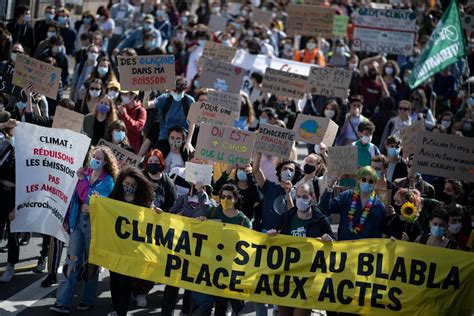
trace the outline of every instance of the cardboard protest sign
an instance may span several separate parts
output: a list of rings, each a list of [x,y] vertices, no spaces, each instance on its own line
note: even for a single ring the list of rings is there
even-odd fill
[[[211,160],[217,162],[221,162],[233,165],[235,164],[244,165],[249,163],[251,158],[256,136],[254,132],[240,130],[235,128],[229,127],[214,126],[207,124],[201,124],[196,148],[195,157],[206,160]]]
[[[213,165],[207,165],[194,163],[190,162],[185,162],[185,181],[195,184],[200,181],[203,185],[210,185],[211,183],[213,171]]]
[[[336,136],[338,129],[338,125],[329,118],[311,116],[299,113],[294,124],[293,130],[296,136],[296,140],[308,143],[318,144],[322,142],[328,146],[332,146]]]
[[[273,57],[271,58],[270,67],[273,69],[275,69],[287,72],[294,73],[305,76],[308,76],[313,65],[311,64],[301,62],[285,59]]]
[[[219,91],[213,90],[209,90],[208,93],[208,101],[209,103],[219,105],[231,110],[231,111],[236,112],[240,112],[241,104],[241,98],[239,94],[230,93]]]
[[[34,92],[45,95],[49,98],[56,100],[59,83],[61,79],[61,69],[23,54],[18,54],[16,59],[12,82],[15,85],[19,87],[25,88],[31,85]]]
[[[232,111],[225,107],[206,102],[194,102],[190,108],[189,112],[187,117],[190,122],[198,124],[205,123],[218,126],[233,126],[234,121],[238,119],[241,113]]]
[[[349,19],[349,17],[344,15],[335,15],[334,17],[333,30],[333,36],[338,37],[347,37],[347,30]]]
[[[269,26],[273,19],[273,16],[271,11],[267,11],[260,9],[253,7],[255,8],[252,8],[251,18],[250,20],[255,23],[261,24],[267,26]]]
[[[355,174],[358,169],[358,148],[355,146],[339,146],[335,147],[327,147],[329,160],[328,163],[328,173],[349,174]]]
[[[176,84],[175,67],[175,60],[174,55],[151,55],[147,56],[117,56],[120,74],[120,82],[122,90],[136,90],[140,91],[149,90],[158,90],[162,91],[174,89]]]
[[[258,152],[272,156],[275,156],[284,159],[289,159],[293,145],[294,144],[295,136],[294,132],[290,130],[276,126],[267,124],[262,124],[259,129],[257,134],[254,148],[254,152]]]
[[[308,5],[299,5],[291,4],[288,6],[287,35],[305,35],[320,36],[329,38],[332,37],[333,23],[335,12],[332,8]]]
[[[80,113],[70,110],[60,106],[59,105],[56,109],[53,121],[52,127],[57,128],[68,129],[80,133],[82,129],[83,125],[84,115]]]
[[[210,41],[206,41],[206,43],[203,49],[203,53],[200,62],[201,68],[205,62],[203,57],[213,59],[219,60],[230,64],[235,55],[237,49],[233,47],[228,47],[221,44]]]
[[[90,144],[90,139],[85,135],[68,130],[58,130],[20,122],[14,129],[16,164],[16,218],[11,224],[11,232],[36,232],[52,236],[64,242],[69,239],[68,233],[64,230],[63,223],[78,180],[76,172],[82,165]]]
[[[326,67],[322,68],[318,67],[312,67],[310,74],[307,81],[307,88],[306,90],[311,92],[311,94],[320,95],[330,97],[337,97],[345,100],[348,96],[348,89],[351,81],[352,75],[352,71],[339,68],[332,68]]]
[[[14,96],[19,100],[26,102],[27,98],[26,94],[22,88],[17,86],[13,85],[12,81],[13,79],[14,67],[7,63],[3,63],[5,64],[0,63],[0,92],[3,93]]]
[[[235,93],[239,93],[244,75],[245,75],[245,69],[235,66],[231,64],[216,60],[204,58],[204,64],[200,79],[202,87],[206,88],[210,88],[225,92]]]
[[[424,120],[420,120],[407,127],[400,130],[400,137],[402,142],[403,152],[404,156],[407,157],[415,152],[417,144],[417,139],[421,132],[425,130]]]
[[[116,145],[103,139],[100,139],[97,145],[103,145],[110,148],[119,163],[119,164],[123,164],[131,166],[138,167],[140,162],[142,158],[134,153],[122,148],[118,145]]]
[[[470,182],[474,182],[474,139],[466,137],[462,137],[455,135],[446,134],[424,131],[419,133],[417,141],[416,149],[414,153],[414,159],[412,163],[412,168],[419,173]]]
[[[273,93],[279,96],[284,96],[292,98],[301,99],[304,97],[306,86],[307,78],[308,77],[284,71],[267,68],[263,79],[261,91]]]
[[[228,19],[222,16],[220,16],[215,14],[211,14],[208,25],[208,27],[210,30],[210,31],[214,33],[214,32],[221,31],[225,30],[225,29],[227,25]]]
[[[417,29],[416,22],[417,15],[415,11],[401,10],[380,10],[368,8],[357,8],[354,20],[353,50],[357,51],[382,53],[402,55],[411,55],[413,50],[414,41]]]

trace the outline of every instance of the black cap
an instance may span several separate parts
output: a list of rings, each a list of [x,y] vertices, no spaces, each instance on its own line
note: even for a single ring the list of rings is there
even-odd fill
[[[0,114],[0,123],[5,123],[9,121],[11,117],[11,114],[7,111],[1,111]]]

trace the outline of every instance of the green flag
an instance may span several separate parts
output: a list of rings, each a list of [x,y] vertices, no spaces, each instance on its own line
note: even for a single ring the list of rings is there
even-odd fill
[[[409,79],[409,85],[412,89],[416,87],[433,75],[439,72],[446,67],[458,61],[460,57],[465,56],[466,46],[466,42],[460,18],[456,0],[452,0],[448,8],[432,33],[427,45],[414,67],[411,75]]]

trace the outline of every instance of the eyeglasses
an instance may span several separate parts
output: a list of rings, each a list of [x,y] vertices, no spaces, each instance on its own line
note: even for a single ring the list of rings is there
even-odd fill
[[[228,195],[222,194],[221,196],[220,194],[220,199],[222,200],[226,199],[227,200],[232,200],[233,198],[233,196],[232,195]]]
[[[370,179],[368,179],[364,177],[363,179],[362,177],[361,181],[364,183],[368,182],[370,184],[374,184],[374,180]]]
[[[399,107],[398,109],[401,111],[408,111],[411,109],[407,107]]]

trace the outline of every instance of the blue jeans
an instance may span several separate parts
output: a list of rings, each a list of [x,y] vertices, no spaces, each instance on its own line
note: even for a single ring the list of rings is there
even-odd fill
[[[80,212],[78,220],[75,229],[71,234],[68,247],[68,253],[64,270],[65,280],[61,281],[57,293],[57,303],[63,306],[70,307],[77,281],[82,271],[86,269],[86,264],[88,259],[91,237],[90,216],[86,213]],[[98,272],[96,272],[93,277],[92,277],[86,281],[82,289],[81,302],[88,305],[92,305],[96,299],[98,282]]]

